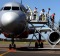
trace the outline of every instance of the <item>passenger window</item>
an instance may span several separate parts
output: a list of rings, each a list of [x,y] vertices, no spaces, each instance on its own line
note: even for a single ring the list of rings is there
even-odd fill
[[[19,7],[12,7],[12,10],[19,10]]]
[[[23,12],[25,12],[23,8],[20,7],[20,10]]]
[[[12,8],[10,7],[4,7],[4,10],[10,10]]]

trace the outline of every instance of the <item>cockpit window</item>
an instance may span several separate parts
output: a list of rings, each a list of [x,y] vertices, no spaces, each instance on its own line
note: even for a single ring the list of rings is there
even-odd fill
[[[20,6],[20,10],[23,11],[23,10]]]
[[[4,7],[4,10],[10,10],[12,8],[10,7]]]
[[[25,12],[23,8],[20,7],[20,10],[23,12]]]
[[[12,7],[12,10],[19,10],[19,7]]]

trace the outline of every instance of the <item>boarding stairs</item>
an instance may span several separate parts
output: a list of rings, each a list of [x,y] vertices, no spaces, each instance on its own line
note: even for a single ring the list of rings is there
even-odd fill
[[[28,19],[28,23],[35,29],[35,31],[32,37],[33,40],[34,37],[38,40],[37,36],[35,34],[37,30],[38,34],[40,34],[43,38],[45,37],[41,34],[42,28],[46,25],[51,29],[48,29],[49,32],[54,31],[59,32],[58,25],[55,21],[54,23],[54,27],[52,27],[53,25],[50,19],[49,24],[48,26],[48,21],[45,17],[45,20],[40,20],[39,22],[39,16],[36,16],[35,20],[34,21],[33,13],[30,7],[28,5],[29,11],[30,9],[29,16],[26,18]],[[42,24],[42,27],[38,28],[40,29],[35,28],[34,24]],[[55,45],[51,46],[53,45],[49,45],[53,48],[55,47]],[[29,47],[31,43],[31,42],[30,40]]]
[[[52,29],[52,31],[56,31],[59,32],[59,25],[55,22],[53,23],[50,19],[49,22],[47,25],[48,27]]]

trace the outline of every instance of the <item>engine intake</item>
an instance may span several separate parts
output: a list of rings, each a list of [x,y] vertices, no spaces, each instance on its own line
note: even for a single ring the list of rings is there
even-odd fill
[[[55,32],[52,32],[49,37],[48,42],[49,40],[49,43],[53,45],[57,43],[57,42],[60,38],[60,37],[59,33]]]

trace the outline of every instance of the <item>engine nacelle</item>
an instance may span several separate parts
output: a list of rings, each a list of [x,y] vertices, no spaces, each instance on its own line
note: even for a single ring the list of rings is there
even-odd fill
[[[52,32],[49,37],[48,40],[48,42],[52,45],[53,45],[57,44],[58,40],[59,42],[60,36],[58,32]]]

